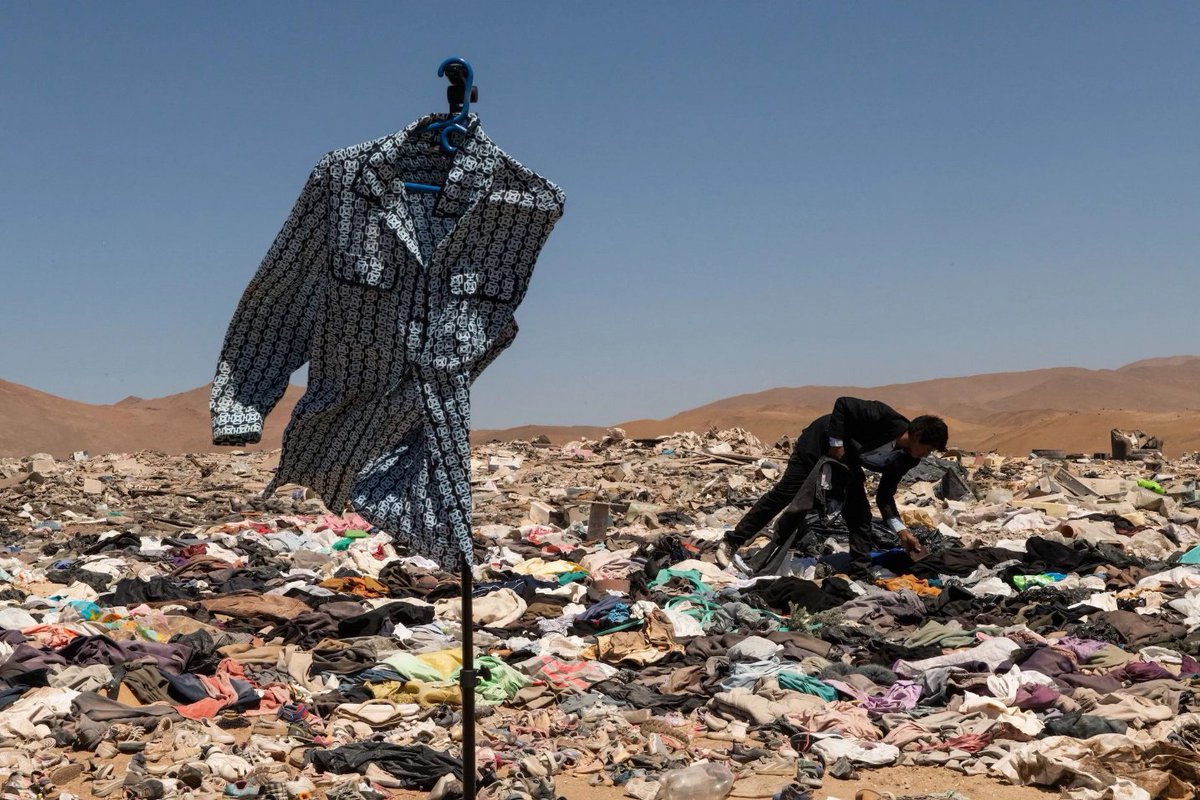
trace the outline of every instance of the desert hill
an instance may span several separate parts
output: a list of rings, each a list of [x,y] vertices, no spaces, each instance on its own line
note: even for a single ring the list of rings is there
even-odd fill
[[[957,377],[875,387],[817,386],[772,389],[718,400],[661,420],[603,421],[597,426],[524,426],[502,430],[476,430],[472,440],[527,439],[542,433],[557,443],[599,435],[610,423],[621,426],[632,436],[648,437],[686,430],[743,426],[768,442],[785,433],[794,434],[815,417],[828,412],[837,396],[847,394],[884,400],[907,414],[938,413],[951,425],[951,443],[956,447],[1022,454],[1033,448],[1057,448],[1086,453],[1107,451],[1110,427],[1140,428],[1164,438],[1170,455],[1200,449],[1200,356],[1177,356],[1139,361],[1117,369],[1095,370],[1069,367]],[[84,404],[13,383],[0,381],[0,455],[19,456],[41,451],[63,456],[81,448],[96,453],[154,449],[172,453],[212,450],[208,435],[208,386],[157,399],[130,397],[112,405]],[[269,418],[262,447],[278,448],[287,419],[304,388],[292,386]]]
[[[906,414],[936,413],[946,418],[951,430],[951,444],[958,447],[1021,454],[1035,448],[1060,449],[1087,453],[1108,451],[1110,428],[1140,428],[1166,439],[1168,452],[1175,454],[1200,449],[1200,356],[1182,356],[1141,361],[1113,370],[1059,368],[940,379],[875,387],[820,387],[780,388],[723,399],[661,420],[639,420],[621,425],[634,437],[678,430],[704,430],[711,426],[747,428],[765,440],[796,433],[815,417],[828,412],[838,396],[845,394],[884,400]]]

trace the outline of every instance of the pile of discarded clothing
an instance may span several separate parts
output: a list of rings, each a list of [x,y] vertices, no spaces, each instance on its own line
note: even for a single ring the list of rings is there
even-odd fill
[[[745,436],[726,434],[651,442],[509,443],[477,454],[473,482],[478,490],[473,621],[479,682],[476,691],[480,798],[555,798],[555,780],[566,774],[648,800],[678,771],[697,763],[723,766],[739,784],[771,787],[763,797],[801,798],[825,781],[885,765],[926,765],[1063,790],[1074,798],[1191,799],[1200,780],[1200,539],[1195,508],[1196,461],[1051,464],[1035,459],[980,458],[953,471],[969,491],[946,495],[942,472],[907,486],[900,510],[933,553],[914,563],[880,532],[872,583],[845,578],[845,543],[831,527],[776,575],[755,578],[715,566],[713,549],[781,459]],[[382,797],[402,788],[450,799],[462,792],[461,581],[352,513],[332,513],[301,489],[289,487],[262,501],[252,491],[269,481],[270,454],[138,456],[0,463],[0,776],[7,797]]]

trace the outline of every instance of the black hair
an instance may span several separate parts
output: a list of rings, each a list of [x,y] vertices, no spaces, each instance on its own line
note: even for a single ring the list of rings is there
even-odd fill
[[[910,437],[922,444],[928,445],[933,449],[939,451],[945,450],[948,442],[948,428],[945,422],[939,417],[928,415],[921,415],[912,420],[909,424],[908,430]]]

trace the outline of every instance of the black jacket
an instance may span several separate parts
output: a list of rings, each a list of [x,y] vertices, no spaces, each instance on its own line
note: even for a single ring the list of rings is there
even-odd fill
[[[865,466],[860,460],[860,455],[894,441],[908,430],[909,420],[884,403],[850,397],[839,397],[835,403],[833,412],[817,421],[818,426],[824,421],[824,435],[820,438],[826,449],[830,438],[842,440],[847,464],[860,470]],[[920,459],[904,453],[885,468],[881,475],[876,495],[876,504],[883,518],[900,518],[894,497],[901,478],[909,471],[920,463]]]

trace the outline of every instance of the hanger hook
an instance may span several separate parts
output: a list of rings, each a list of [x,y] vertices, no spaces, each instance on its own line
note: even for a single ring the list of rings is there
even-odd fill
[[[453,85],[463,85],[463,96],[461,108],[458,114],[446,120],[432,123],[427,127],[428,131],[440,131],[440,142],[444,152],[453,153],[459,149],[450,143],[449,134],[453,131],[465,134],[468,132],[464,124],[468,119],[474,76],[473,69],[467,61],[458,57],[451,57],[442,62],[437,71],[438,77],[447,77]]]
[[[474,76],[473,69],[469,63],[460,57],[451,57],[442,62],[437,71],[438,77],[448,77],[452,84],[464,83],[462,107],[458,115],[448,122],[448,124],[460,124],[467,119],[470,105]],[[465,72],[465,77],[460,73]]]
[[[451,122],[441,127],[440,134],[440,140],[441,146],[445,152],[452,153],[457,152],[458,148],[450,143],[448,136],[453,131],[465,134],[468,133],[467,128],[457,123]]]

